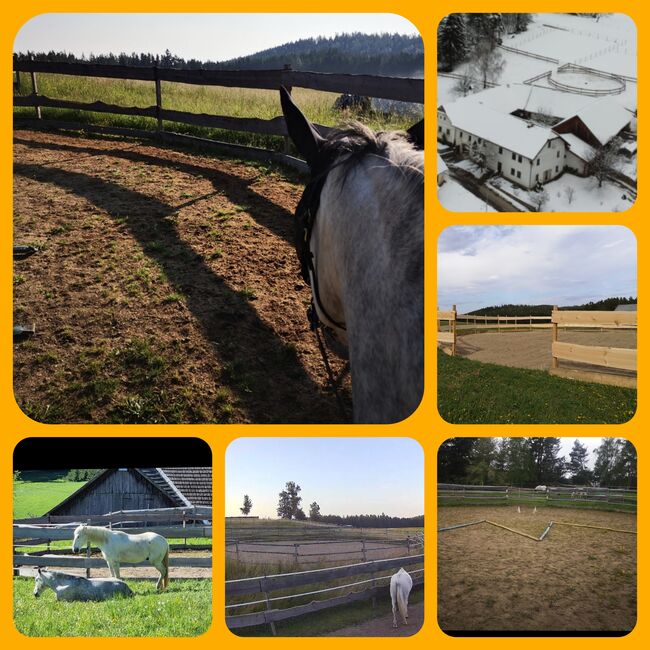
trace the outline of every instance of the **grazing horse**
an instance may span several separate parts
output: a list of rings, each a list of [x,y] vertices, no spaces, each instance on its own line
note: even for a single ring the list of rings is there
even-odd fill
[[[112,576],[120,579],[120,562],[136,563],[141,562],[147,562],[155,567],[160,573],[160,577],[157,582],[157,590],[167,587],[169,579],[169,547],[166,539],[161,535],[150,532],[132,535],[119,531],[115,531],[102,527],[80,525],[75,529],[72,549],[75,554],[86,545],[95,544],[100,550],[107,563]]]
[[[404,625],[408,625],[408,600],[410,592],[412,588],[412,577],[401,567],[398,572],[391,576],[390,585],[390,592],[392,604],[393,622],[393,627],[397,629],[398,625],[396,615],[396,610],[398,608]]]
[[[296,245],[304,279],[312,287],[312,327],[320,325],[347,351],[350,363],[354,422],[362,423],[392,423],[406,418],[417,408],[423,393],[423,222],[424,182],[423,123],[418,123],[408,132],[374,132],[358,123],[324,138],[295,105],[283,87],[280,93],[288,133],[310,168],[310,178],[296,212]]]
[[[99,578],[91,579],[62,572],[49,570],[39,567],[36,572],[35,579],[34,596],[38,598],[44,589],[49,588],[53,590],[57,601],[104,601],[118,596],[129,597],[135,595],[124,581],[113,578]]]

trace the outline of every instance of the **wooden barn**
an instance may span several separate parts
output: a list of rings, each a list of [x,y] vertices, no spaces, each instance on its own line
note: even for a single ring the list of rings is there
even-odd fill
[[[104,470],[44,515],[67,515],[78,516],[99,515],[124,510],[200,506],[212,506],[212,471],[210,467],[178,467],[174,468],[117,468]]]

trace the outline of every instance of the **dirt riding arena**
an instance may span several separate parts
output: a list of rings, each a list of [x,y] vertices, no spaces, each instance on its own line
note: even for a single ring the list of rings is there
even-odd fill
[[[438,621],[443,630],[560,631],[630,631],[636,623],[636,535],[586,528],[554,525],[541,543],[486,523],[438,533]],[[521,506],[522,513],[518,515],[516,506],[501,507],[443,507],[438,509],[438,528],[485,519],[540,537],[550,521],[577,523],[636,531],[636,515],[622,513],[542,507],[534,515],[532,506]]]
[[[457,355],[480,361],[514,367],[546,370],[550,369],[552,357],[551,353],[552,333],[550,329],[528,331],[498,333],[492,332],[462,335],[457,338]],[[591,331],[559,330],[559,341],[590,346],[596,346],[626,348],[636,348],[636,330],[613,330]],[[560,367],[577,367],[584,368],[589,366],[574,364],[561,360]],[[598,367],[599,372],[607,371],[601,367]]]
[[[234,542],[226,545],[226,558],[230,560],[238,560],[245,563],[261,564],[296,563],[304,566],[312,564],[322,565],[327,564],[337,565],[364,561],[362,541],[333,542],[329,541],[294,542],[284,540],[280,542],[240,542],[235,546]],[[411,549],[410,554],[406,543],[374,541],[366,541],[365,546],[365,560],[374,560],[405,556],[411,554],[422,553],[421,549]],[[293,544],[297,544],[297,558],[295,553],[296,548]]]
[[[293,214],[304,187],[304,180],[270,167],[167,149],[144,143],[18,130],[14,131],[14,243],[38,246],[41,252],[14,264],[14,319],[17,324],[36,324],[36,335],[14,347],[14,388],[17,402],[32,418],[47,422],[339,422],[343,417],[327,384],[327,375],[305,315],[310,293],[302,281],[293,244]],[[343,398],[350,407],[349,383],[344,383]],[[334,359],[335,371],[343,365]]]

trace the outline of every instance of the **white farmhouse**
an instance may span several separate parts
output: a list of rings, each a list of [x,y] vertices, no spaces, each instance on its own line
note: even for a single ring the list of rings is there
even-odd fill
[[[437,185],[439,186],[443,184],[447,178],[448,174],[448,167],[442,158],[439,153],[437,156]]]
[[[539,183],[545,183],[556,178],[564,172],[567,143],[550,128],[538,126],[519,118],[468,102],[455,102],[439,107],[438,112],[438,139],[444,143],[456,147],[467,156],[478,153],[484,156],[486,167],[514,183],[531,190]]]

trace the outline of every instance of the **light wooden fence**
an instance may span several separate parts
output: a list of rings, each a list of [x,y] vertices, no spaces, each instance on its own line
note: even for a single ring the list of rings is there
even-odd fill
[[[549,373],[569,378],[636,388],[637,349],[581,345],[572,343],[558,341],[558,331],[560,327],[570,327],[616,329],[637,329],[637,312],[613,311],[561,311],[555,308],[552,313],[552,363]],[[591,368],[579,369],[559,367],[559,359],[588,366],[605,368],[609,370],[622,371],[627,374],[616,372],[600,372]]]
[[[379,576],[373,575],[388,570],[424,564],[424,554],[414,556],[372,561],[343,566],[299,572],[226,581],[226,599],[234,599],[245,595],[261,594],[263,598],[250,601],[226,604],[227,613],[245,607],[265,607],[264,611],[235,615],[226,614],[226,624],[231,630],[268,624],[275,635],[275,622],[357,601],[370,599],[387,592],[389,575]],[[273,597],[272,592],[310,585],[320,584],[360,575],[370,575],[370,578],[346,584]],[[349,590],[346,594],[330,598],[313,600],[307,603],[280,609],[274,608],[277,602],[311,596],[318,596],[338,590]],[[424,569],[409,571],[413,577],[414,586],[424,583]],[[361,591],[349,591],[359,585],[371,585]]]
[[[456,353],[457,331],[456,329],[457,319],[456,305],[453,305],[452,310],[447,311],[437,310],[437,343],[443,351],[454,357]],[[448,349],[443,346],[447,344],[451,344],[451,349]],[[442,322],[446,322],[446,325],[442,326]]]
[[[473,330],[476,332],[483,330],[487,330],[500,332],[513,329],[516,330],[551,329],[551,316],[503,316],[499,315],[493,316],[480,316],[469,314],[456,314],[457,330]],[[540,321],[549,321],[541,324]]]
[[[116,65],[30,61],[18,61],[14,59],[14,71],[17,75],[24,72],[31,75],[32,93],[27,96],[14,95],[13,107],[34,107],[35,120],[15,119],[13,125],[40,123],[47,127],[149,138],[154,137],[167,142],[198,143],[215,147],[227,153],[265,160],[275,160],[302,170],[306,169],[305,163],[287,154],[288,144],[286,125],[282,116],[267,120],[263,119],[201,114],[164,109],[161,82],[244,88],[278,90],[282,85],[289,89],[299,87],[330,92],[358,94],[378,98],[424,104],[424,79],[354,74],[336,74],[295,71],[288,66],[277,70],[248,70],[232,71],[193,69],[178,69]],[[155,84],[156,105],[147,107],[130,107],[108,104],[99,101],[88,103],[51,98],[39,94],[37,73],[131,80],[149,81]],[[285,137],[285,153],[176,133],[165,129],[164,121],[221,129]],[[157,121],[155,130],[114,127],[44,119],[40,108],[58,108],[151,118]],[[330,127],[315,125],[324,135]]]

